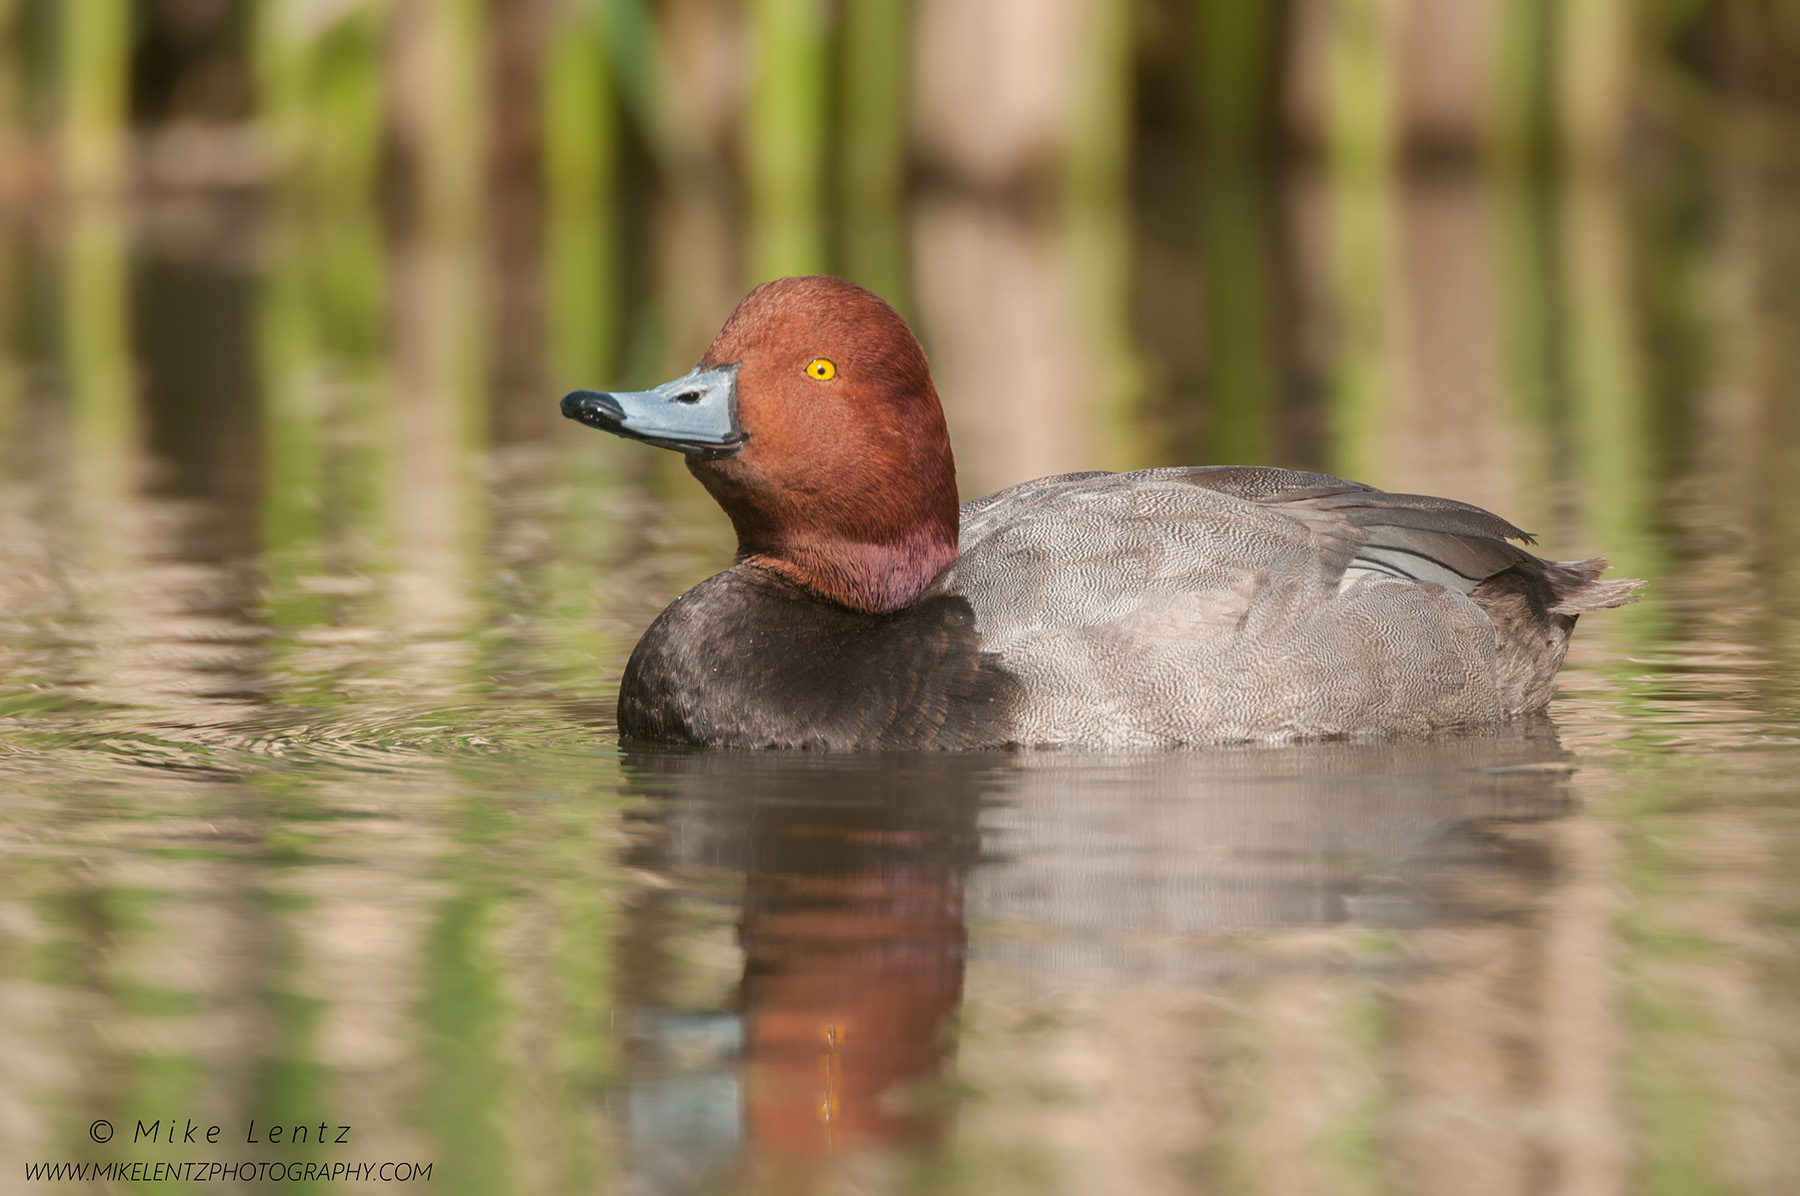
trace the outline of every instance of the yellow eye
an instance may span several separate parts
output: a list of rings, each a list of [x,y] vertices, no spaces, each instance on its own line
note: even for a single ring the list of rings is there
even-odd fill
[[[805,367],[805,372],[815,380],[826,381],[835,377],[836,367],[832,361],[824,358],[816,358]]]

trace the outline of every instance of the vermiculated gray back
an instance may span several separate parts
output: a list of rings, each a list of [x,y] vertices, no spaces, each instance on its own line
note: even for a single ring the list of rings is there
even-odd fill
[[[1425,732],[1445,727],[1487,725],[1547,702],[1574,617],[1550,609],[1577,600],[1583,586],[1615,587],[1596,602],[1624,601],[1634,585],[1594,582],[1598,568],[1553,565],[1507,542],[1527,535],[1489,512],[1445,499],[1389,494],[1325,475],[1270,469],[1200,468],[1046,477],[964,506],[959,558],[940,584],[973,605],[982,645],[1021,681],[1025,695],[1017,729],[1019,742],[1130,746]],[[1508,602],[1502,638],[1482,604],[1490,591]]]

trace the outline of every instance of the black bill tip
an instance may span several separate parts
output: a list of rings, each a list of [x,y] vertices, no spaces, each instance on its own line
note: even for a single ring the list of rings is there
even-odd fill
[[[561,412],[565,417],[602,430],[615,431],[619,430],[625,418],[624,408],[612,395],[602,392],[579,390],[565,395],[561,401]]]

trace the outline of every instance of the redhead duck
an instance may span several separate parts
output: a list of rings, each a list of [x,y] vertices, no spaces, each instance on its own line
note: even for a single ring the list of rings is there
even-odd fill
[[[1490,726],[1547,705],[1577,614],[1627,602],[1641,582],[1599,579],[1604,560],[1550,563],[1516,546],[1533,538],[1490,512],[1448,499],[1389,493],[1328,475],[1261,467],[1189,467],[1058,475],[1018,485],[959,507],[949,436],[924,352],[903,319],[876,295],[835,277],[770,281],[747,295],[690,373],[646,392],[573,392],[561,400],[564,415],[595,428],[685,453],[688,467],[728,514],[738,538],[737,563],[679,596],[648,629],[628,661],[619,693],[618,728],[627,739],[732,747],[963,749],[1047,745],[1107,748],[1405,734]]]

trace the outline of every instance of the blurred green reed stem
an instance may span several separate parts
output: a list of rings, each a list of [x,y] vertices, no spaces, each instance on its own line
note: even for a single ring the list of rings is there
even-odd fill
[[[1575,176],[1560,189],[1559,242],[1566,263],[1568,359],[1567,393],[1575,411],[1576,477],[1580,485],[1587,542],[1603,548],[1611,564],[1610,576],[1643,578],[1650,583],[1637,603],[1614,610],[1597,620],[1609,646],[1610,672],[1624,688],[1622,703],[1636,714],[1656,679],[1642,679],[1643,665],[1631,660],[1656,650],[1668,636],[1668,570],[1654,525],[1657,498],[1643,362],[1639,359],[1633,321],[1633,282],[1622,196],[1613,184],[1587,174]],[[1648,735],[1655,718],[1632,718],[1637,735]]]
[[[1327,152],[1331,174],[1336,180],[1386,178],[1394,166],[1397,143],[1397,105],[1392,83],[1398,72],[1394,54],[1393,7],[1388,0],[1337,0],[1331,7],[1326,68]]]
[[[1484,131],[1491,145],[1493,164],[1507,174],[1541,173],[1552,163],[1555,146],[1555,19],[1560,7],[1556,0],[1501,0],[1493,6],[1495,48],[1489,129]]]
[[[25,95],[27,64],[20,18],[21,0],[0,0],[0,177],[9,174],[15,169],[14,163],[25,150]],[[5,199],[6,186],[0,183],[0,199]]]
[[[310,829],[337,814],[292,772],[265,772],[250,778],[249,791],[240,803],[240,821],[261,829],[265,856],[247,900],[239,900],[244,923],[235,929],[245,943],[255,944],[256,966],[248,981],[250,1005],[257,1010],[257,1054],[243,1115],[266,1129],[257,1136],[267,1142],[266,1127],[283,1127],[282,1143],[256,1148],[268,1157],[304,1161],[328,1155],[316,1128],[339,1098],[334,1089],[335,1069],[318,1060],[321,1023],[334,1000],[355,999],[348,993],[313,996],[297,990],[322,969],[320,960],[308,959],[308,937],[302,929],[333,917],[330,903],[297,891],[305,881],[295,875],[300,869],[335,863],[304,852]],[[292,1134],[296,1126],[308,1126],[306,1141],[300,1143]],[[241,1152],[246,1146],[241,1139],[231,1145]]]
[[[1629,92],[1632,49],[1632,0],[1582,0],[1578,3],[1558,3],[1553,10],[1557,24],[1554,45],[1557,120],[1563,159],[1579,166],[1605,168],[1614,164],[1622,152]]]
[[[1716,907],[1721,888],[1691,844],[1726,812],[1715,803],[1695,804],[1696,782],[1675,761],[1618,789],[1607,813],[1621,824],[1624,853],[1619,876],[1632,898],[1619,919],[1624,977],[1622,1017],[1628,1029],[1621,1069],[1624,1103],[1636,1130],[1635,1191],[1650,1196],[1725,1196],[1749,1190],[1738,1184],[1732,1102],[1728,1086],[1743,1073],[1745,1048],[1763,1055],[1767,1044],[1742,1041],[1757,1029],[1744,1023],[1745,1008],[1731,993],[1729,956],[1741,953],[1742,912],[1694,908],[1694,894],[1705,892]],[[1738,854],[1737,876],[1726,891],[1741,893],[1757,879]]]
[[[65,184],[75,191],[115,189],[125,178],[130,46],[132,13],[129,0],[80,0],[60,4],[61,34],[59,109],[62,164]]]
[[[618,1172],[614,1146],[585,1113],[594,1093],[618,1086],[623,1076],[614,1037],[608,1032],[615,1000],[611,945],[617,932],[618,910],[612,887],[593,884],[592,874],[559,883],[553,895],[557,919],[548,959],[557,1003],[553,1047],[548,1056],[555,1088],[548,1113],[556,1124],[550,1138],[566,1147],[557,1175],[562,1191],[598,1191],[598,1178]],[[606,831],[583,828],[572,832],[562,845],[585,847]]]
[[[1275,449],[1272,422],[1280,405],[1278,366],[1281,349],[1276,332],[1278,263],[1275,252],[1281,199],[1272,176],[1249,161],[1208,169],[1200,190],[1199,264],[1201,273],[1203,314],[1201,395],[1206,417],[1203,460],[1212,463],[1258,464],[1274,460]]]
[[[1197,32],[1193,76],[1200,117],[1202,151],[1209,166],[1233,165],[1271,158],[1276,147],[1270,143],[1276,132],[1274,111],[1277,95],[1279,5],[1272,3],[1245,3],[1241,0],[1192,0]]]
[[[301,165],[309,155],[308,134],[312,127],[311,88],[313,31],[300,21],[301,8],[290,0],[257,0],[253,16],[251,56],[257,120],[287,169],[301,174]]]
[[[722,191],[726,183],[710,148],[697,138],[693,123],[661,99],[664,77],[680,74],[669,62],[646,0],[573,0],[576,11],[596,20],[612,81],[631,123],[672,186]],[[676,104],[686,100],[677,86],[666,89]]]
[[[618,997],[614,945],[619,933],[621,880],[613,846],[618,827],[617,766],[584,756],[580,761],[581,777],[550,777],[544,791],[582,793],[584,799],[544,804],[543,819],[550,824],[536,848],[541,888],[532,895],[547,907],[551,923],[543,953],[548,969],[549,1029],[545,1042],[551,1119],[559,1123],[549,1139],[568,1145],[559,1177],[561,1191],[601,1191],[597,1178],[617,1170],[610,1136],[583,1122],[595,1107],[593,1095],[620,1083],[622,1069],[612,1015]]]
[[[58,363],[66,380],[70,424],[70,490],[75,567],[94,583],[81,597],[81,611],[96,638],[81,666],[94,692],[126,707],[142,702],[141,692],[122,679],[137,660],[124,626],[143,599],[137,588],[142,532],[140,429],[133,377],[125,217],[115,195],[91,190],[75,194],[62,222]]]
[[[412,1116],[439,1144],[443,1181],[466,1192],[614,1192],[616,1153],[601,1097],[622,1078],[613,1013],[618,1004],[616,959],[623,885],[615,857],[618,829],[618,765],[583,751],[578,758],[540,753],[521,776],[517,758],[507,765],[507,782],[497,786],[496,764],[469,761],[430,780],[452,790],[455,850],[437,856],[434,873],[453,895],[435,905],[423,952],[425,998],[417,1008],[429,1081]],[[509,801],[505,794],[521,783],[535,798]],[[547,793],[579,800],[543,801]]]
[[[354,200],[333,206],[314,223],[291,204],[274,230],[274,251],[257,296],[257,358],[263,381],[263,485],[261,527],[266,596],[263,617],[277,633],[268,646],[268,668],[284,676],[281,701],[325,705],[352,701],[331,682],[331,667],[306,640],[306,630],[343,618],[362,626],[392,623],[371,612],[346,613],[348,603],[379,603],[380,596],[312,593],[307,584],[323,575],[382,575],[390,569],[394,543],[391,444],[395,419],[382,344],[382,254],[369,207]]]
[[[1553,186],[1543,175],[1506,169],[1497,173],[1495,188],[1503,377],[1500,381],[1511,424],[1521,435],[1511,466],[1518,481],[1516,491],[1522,504],[1514,519],[1519,525],[1565,541],[1552,509],[1559,475],[1558,446],[1566,447],[1569,433],[1564,372],[1564,298],[1559,282],[1555,232],[1556,208]]]
[[[133,485],[136,413],[132,390],[124,216],[116,206],[95,195],[77,199],[69,213],[63,248],[61,363],[67,378],[73,421],[78,492],[91,505],[90,516],[102,526],[117,528],[119,512]]]
[[[329,399],[321,412],[330,422],[326,433],[332,445],[322,483],[334,559],[326,563],[337,569],[383,574],[391,570],[397,542],[396,508],[403,498],[397,486],[391,445],[401,431],[383,328],[388,286],[376,212],[365,204],[348,205],[303,231],[289,265],[307,280],[307,326],[319,357],[306,368]],[[405,612],[393,608],[384,612],[390,624],[403,618]],[[377,594],[361,601],[381,604],[384,596]]]
[[[1384,455],[1380,440],[1390,376],[1388,264],[1393,261],[1395,103],[1390,84],[1395,72],[1390,7],[1385,0],[1343,0],[1333,6],[1327,53],[1327,151],[1331,247],[1329,267],[1339,333],[1332,370],[1329,469],[1343,476],[1378,485]]]
[[[434,1140],[433,1158],[452,1192],[501,1196],[519,1191],[521,1176],[499,1116],[513,1095],[504,1056],[509,1009],[499,977],[511,971],[493,943],[499,894],[472,850],[438,863],[453,870],[451,884],[457,894],[439,903],[424,945],[424,995],[417,1016],[426,1036],[423,1056],[431,1073],[413,1117]],[[465,798],[463,840],[495,837],[496,811],[480,809],[477,799]]]
[[[308,200],[332,196],[372,199],[379,167],[383,118],[382,46],[384,9],[370,0],[355,0],[322,24],[300,0],[260,0],[255,11],[252,56],[258,114],[289,177],[289,193]]]
[[[117,1110],[116,1123],[122,1128],[137,1122],[167,1121],[174,1111],[195,1108],[204,1070],[197,1056],[174,1045],[195,1040],[191,1030],[203,1006],[197,995],[146,980],[143,965],[165,954],[190,948],[176,931],[183,904],[175,894],[151,887],[95,882],[90,875],[60,887],[55,906],[44,921],[67,928],[64,949],[72,953],[82,973],[63,980],[99,998],[93,1014],[115,1024],[136,1026],[139,1032],[98,1048],[99,1059],[84,1059],[94,1075],[104,1076],[104,1089],[89,1097]],[[114,1158],[130,1158],[127,1135],[118,1134],[110,1148]],[[85,1134],[81,1147],[91,1149]]]
[[[1276,281],[1281,267],[1275,256],[1282,199],[1272,173],[1278,11],[1275,5],[1234,0],[1193,0],[1196,29],[1194,80],[1204,166],[1199,197],[1199,256],[1203,310],[1201,397],[1206,416],[1203,460],[1216,463],[1273,461],[1275,452],[1272,422],[1279,403]]]
[[[597,16],[584,8],[567,9],[550,37],[543,76],[544,168],[548,223],[549,348],[553,380],[557,391],[610,385],[618,337],[615,177],[617,169],[618,121],[604,30]]]
[[[262,492],[259,514],[265,595],[263,617],[278,634],[325,623],[331,603],[324,595],[306,591],[304,581],[325,571],[326,507],[329,484],[321,354],[310,317],[306,284],[294,248],[292,222],[285,231],[286,250],[260,278],[256,332],[263,410],[260,424],[263,440]],[[281,670],[282,644],[270,644],[271,666]]]
[[[439,857],[437,871],[454,895],[439,903],[424,945],[425,997],[417,1011],[426,1036],[424,1057],[433,1076],[414,1117],[435,1140],[446,1178],[461,1192],[507,1194],[527,1190],[527,1178],[556,1176],[554,1191],[613,1191],[613,1156],[605,1119],[596,1117],[597,1095],[620,1077],[612,1015],[617,1003],[614,957],[620,910],[616,877],[617,765],[584,756],[565,773],[555,763],[528,785],[535,793],[583,793],[584,800],[546,803],[535,799],[510,808],[497,799],[490,767],[473,763],[444,778],[461,795],[454,805],[456,852]],[[519,1042],[502,1031],[526,1019],[533,1031]],[[559,1158],[547,1153],[555,1145],[566,1146]]]
[[[1090,196],[1103,196],[1109,203],[1126,192],[1133,141],[1132,15],[1130,6],[1106,0],[1084,0],[1081,6],[1084,30],[1072,88],[1075,99],[1067,152],[1066,173],[1068,190],[1078,201]]]
[[[1129,203],[1129,169],[1132,141],[1132,20],[1130,7],[1105,0],[1083,0],[1081,14],[1085,25],[1073,88],[1076,99],[1068,143],[1061,217],[1076,267],[1079,313],[1101,388],[1090,417],[1099,436],[1099,468],[1126,469],[1156,464],[1136,409],[1143,393],[1142,369],[1133,334],[1131,300],[1133,242]]]
[[[1331,1191],[1377,1196],[1390,1192],[1388,1161],[1384,1151],[1384,1129],[1392,1120],[1394,1101],[1382,1084],[1383,1059],[1393,1032],[1387,1008],[1373,982],[1367,981],[1346,984],[1331,1026],[1341,1043],[1340,1077],[1333,1087],[1343,1094],[1337,1115],[1322,1128],[1317,1140],[1319,1153],[1337,1177]]]
[[[909,310],[907,256],[901,208],[905,190],[910,0],[858,0],[842,7],[842,123],[843,270],[851,279],[883,296],[901,312]]]
[[[753,283],[782,275],[820,273],[827,268],[823,196],[828,120],[827,32],[823,0],[749,0],[749,19],[755,75],[748,111],[747,148],[753,243],[750,258]]]
[[[280,908],[284,921],[265,920],[252,933],[266,971],[256,997],[258,1041],[263,1050],[256,1063],[244,1117],[254,1119],[258,1127],[282,1126],[285,1136],[279,1147],[263,1147],[272,1156],[300,1162],[328,1157],[336,1128],[332,1124],[323,1138],[318,1131],[322,1110],[331,1110],[339,1093],[334,1090],[335,1070],[317,1060],[320,1026],[330,1001],[293,991],[289,986],[306,983],[307,968],[319,965],[305,959],[287,920],[304,919],[317,903],[305,897],[265,892],[260,895],[265,904]],[[306,1142],[296,1141],[294,1127],[307,1127]]]
[[[1338,331],[1331,369],[1327,470],[1338,475],[1380,486],[1387,455],[1381,438],[1388,423],[1387,406],[1392,384],[1389,266],[1393,262],[1395,198],[1392,181],[1383,175],[1332,179],[1328,196],[1331,243],[1328,263]]]
[[[389,624],[393,620],[344,610],[349,603],[379,603],[379,596],[317,594],[306,587],[310,580],[330,574],[382,574],[392,567],[394,488],[390,445],[395,421],[385,367],[381,251],[368,205],[354,199],[333,205],[322,215],[288,204],[272,232],[273,249],[258,295],[257,345],[263,403],[263,485],[260,513],[265,599],[263,617],[277,634],[268,647],[268,668],[284,676],[280,700],[307,705],[336,705],[351,699],[334,687],[328,659],[316,665],[304,632],[343,617],[360,626]]]
[[[1558,251],[1556,196],[1551,172],[1555,161],[1555,42],[1556,0],[1505,0],[1493,7],[1495,45],[1489,126],[1484,132],[1490,147],[1487,165],[1495,200],[1504,400],[1521,438],[1512,466],[1519,480],[1516,491],[1522,504],[1515,518],[1523,527],[1561,533],[1554,507],[1558,479],[1566,473],[1569,435],[1566,304]]]

